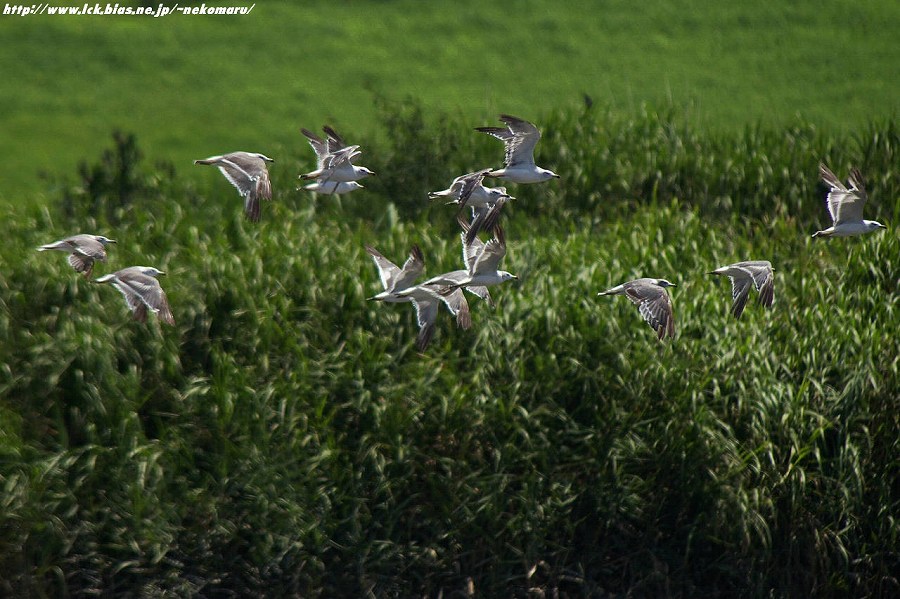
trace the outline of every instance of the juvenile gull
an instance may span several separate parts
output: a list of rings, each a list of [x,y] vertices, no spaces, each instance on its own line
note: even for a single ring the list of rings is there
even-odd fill
[[[107,258],[105,246],[116,241],[99,235],[83,234],[78,234],[53,243],[40,246],[36,251],[52,251],[50,250],[69,252],[68,262],[76,272],[82,273],[87,277],[91,275],[93,267],[95,261],[105,262]]]
[[[317,165],[314,171],[300,175],[299,179],[306,180],[316,179],[326,182],[353,182],[374,174],[369,168],[352,165],[352,160],[361,155],[358,145],[348,146],[340,135],[332,128],[325,126],[323,130],[328,138],[324,140],[307,129],[301,129],[301,133],[306,137],[317,156]]]
[[[471,328],[471,319],[468,304],[461,290],[447,296],[441,296],[436,288],[424,285],[420,286],[413,286],[414,280],[419,277],[424,270],[424,259],[420,249],[414,245],[403,267],[399,267],[370,246],[364,248],[371,255],[378,269],[384,291],[368,299],[393,303],[412,302],[416,310],[419,329],[416,345],[419,351],[424,351],[432,337],[439,307],[442,302],[455,317],[458,326],[464,329]],[[400,296],[401,291],[406,294]]]
[[[845,186],[824,163],[819,163],[820,177],[831,187],[826,199],[826,205],[833,222],[832,226],[824,230],[815,232],[811,237],[853,236],[867,233],[887,227],[878,222],[863,219],[863,209],[867,201],[867,196],[860,171],[855,168],[851,168],[849,180],[850,189]]]
[[[506,179],[516,183],[524,184],[541,182],[554,178],[560,178],[557,174],[549,170],[536,166],[534,159],[534,149],[541,136],[540,132],[532,123],[510,115],[503,114],[498,118],[508,126],[504,127],[477,127],[476,130],[494,136],[505,143],[505,166],[501,169],[491,171],[486,175]]]
[[[170,325],[176,324],[165,293],[162,289],[156,277],[165,273],[153,267],[141,266],[132,266],[94,280],[99,283],[110,283],[122,293],[128,306],[132,311],[135,320],[142,322],[146,321],[148,309],[157,314],[160,320]]]
[[[674,317],[671,300],[665,288],[676,286],[665,279],[645,278],[639,278],[598,293],[598,296],[611,295],[624,295],[637,306],[642,317],[657,333],[659,339],[662,340],[665,336],[674,337],[675,331]]]
[[[494,227],[494,238],[484,244],[476,237],[471,242],[467,242],[468,225],[460,217],[459,222],[464,231],[460,234],[463,242],[463,256],[466,269],[448,272],[426,281],[424,285],[435,285],[441,287],[440,293],[448,294],[462,288],[477,295],[493,306],[487,287],[518,278],[517,276],[506,271],[498,270],[499,263],[506,254],[505,236],[501,227]]]
[[[194,164],[211,165],[217,166],[224,176],[239,192],[244,199],[246,216],[253,222],[258,222],[260,217],[259,199],[271,200],[272,191],[266,163],[275,161],[262,154],[238,151],[227,154],[194,161]]]
[[[740,318],[748,299],[751,286],[754,286],[759,293],[759,303],[769,309],[774,303],[774,271],[769,261],[744,261],[719,268],[709,273],[713,275],[724,275],[731,278],[733,302],[731,311],[735,318]]]

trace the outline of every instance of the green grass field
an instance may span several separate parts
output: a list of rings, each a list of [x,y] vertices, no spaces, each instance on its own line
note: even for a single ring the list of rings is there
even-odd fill
[[[774,0],[750,3],[661,2],[568,2],[564,5],[537,1],[425,3],[409,0],[389,2],[275,2],[260,2],[248,17],[172,16],[154,20],[131,17],[2,17],[4,49],[0,56],[0,71],[11,84],[0,88],[0,137],[2,197],[18,203],[21,194],[42,190],[36,172],[71,172],[79,160],[99,153],[113,127],[137,133],[148,155],[188,170],[191,159],[238,149],[253,149],[276,157],[308,151],[297,130],[331,122],[344,128],[347,135],[381,135],[372,101],[375,93],[397,100],[409,96],[420,99],[431,114],[454,112],[474,128],[501,111],[533,118],[556,108],[577,107],[586,92],[600,105],[633,114],[642,104],[679,106],[688,122],[731,132],[757,122],[780,125],[800,118],[832,130],[851,131],[877,116],[896,116],[900,89],[895,33],[900,13],[897,2],[820,2],[787,6]]]
[[[456,3],[461,21],[426,3],[258,3],[250,20],[214,18],[143,24],[126,19],[3,18],[3,69],[18,86],[0,88],[7,151],[5,240],[0,256],[0,595],[15,597],[439,597],[892,597],[900,594],[900,434],[900,132],[896,123],[898,49],[890,34],[899,9],[892,3],[757,6],[640,4]],[[429,203],[426,196],[463,172],[498,162],[502,146],[470,128],[492,123],[500,110],[534,119],[543,130],[537,161],[561,174],[561,180],[517,188],[503,218],[509,250],[503,266],[521,278],[495,289],[495,309],[472,297],[473,329],[463,332],[442,312],[431,347],[417,354],[414,309],[366,301],[380,286],[366,243],[398,262],[418,243],[431,276],[460,266],[460,243],[452,207]],[[134,263],[158,266],[177,326],[134,323],[119,293],[74,274],[61,253],[35,253],[34,247],[82,230],[118,239],[95,277]],[[297,131],[328,121],[365,148],[362,163],[379,173],[341,201],[295,191],[297,174],[313,166],[312,153]],[[862,168],[871,198],[865,213],[889,229],[854,239],[812,240],[809,234],[828,224],[816,165],[823,160],[843,179],[852,165]],[[244,220],[238,195],[214,169],[191,166],[190,159],[240,147],[274,154],[273,193],[257,226]],[[628,301],[595,293],[639,275],[672,279],[678,337],[661,344]],[[768,312],[751,301],[741,321],[731,319],[729,283],[704,273],[743,259],[769,259],[776,268],[776,305]]]

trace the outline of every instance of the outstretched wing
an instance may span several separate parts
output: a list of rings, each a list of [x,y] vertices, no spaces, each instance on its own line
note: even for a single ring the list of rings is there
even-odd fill
[[[420,276],[424,271],[425,267],[423,254],[417,245],[413,245],[411,249],[410,254],[396,278],[391,289],[394,292],[403,290],[411,286]]]
[[[513,140],[507,143],[507,157],[506,155],[507,166],[512,166],[520,164],[534,164],[533,152],[541,136],[539,130],[531,123],[520,118],[505,114],[500,116],[500,120],[507,124],[508,128],[513,134]]]
[[[419,351],[424,351],[431,339],[433,332],[438,310],[438,299],[430,296],[418,295],[413,297],[412,302],[415,307],[417,315],[417,319],[420,330],[417,339],[416,346]]]
[[[656,285],[646,284],[626,284],[624,288],[625,294],[638,308],[640,314],[657,334],[660,340],[667,336],[673,337],[675,332],[673,311],[670,298],[665,289]]]
[[[852,169],[850,178],[851,188],[849,189],[841,182],[827,166],[822,163],[820,167],[820,174],[823,180],[831,188],[827,196],[826,203],[829,212],[835,225],[850,222],[859,222],[863,220],[863,208],[867,200],[867,195],[863,186],[861,175],[857,169]]]
[[[730,275],[732,286],[732,296],[733,302],[731,311],[735,318],[740,318],[747,302],[752,282],[752,274],[745,270],[743,272]]]
[[[506,253],[506,249],[505,236],[502,228],[498,226],[494,230],[494,238],[483,245],[482,249],[479,253],[471,270],[472,274],[479,273],[489,273],[497,271],[500,262]]]
[[[372,247],[367,245],[365,251],[371,255],[378,270],[380,279],[383,286],[386,291],[393,289],[394,283],[400,272],[400,268],[393,263]]]

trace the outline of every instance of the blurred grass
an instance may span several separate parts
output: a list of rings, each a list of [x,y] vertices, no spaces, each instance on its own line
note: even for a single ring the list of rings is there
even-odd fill
[[[239,197],[217,173],[161,176],[128,135],[116,134],[111,149],[61,185],[51,202],[16,206],[0,256],[0,373],[0,589],[9,596],[258,596],[464,596],[469,588],[484,596],[890,596],[897,593],[900,352],[897,129],[894,121],[871,122],[854,134],[826,132],[803,121],[789,128],[754,127],[728,135],[694,130],[671,112],[555,111],[543,117],[538,161],[562,174],[561,182],[518,188],[505,216],[509,252],[504,265],[521,279],[496,289],[497,308],[472,300],[474,329],[460,332],[443,313],[432,345],[424,355],[414,352],[415,320],[411,307],[364,301],[380,286],[365,243],[400,261],[414,242],[423,247],[429,275],[458,267],[460,250],[451,208],[427,203],[427,191],[444,187],[454,175],[497,159],[498,143],[470,133],[468,119],[447,114],[426,131],[421,104],[382,102],[378,109],[387,137],[366,140],[377,179],[340,202],[293,191],[305,151],[278,162],[273,170],[274,195],[257,227],[242,219]],[[84,281],[58,255],[38,254],[32,248],[78,230],[108,234],[119,241],[97,274],[135,263],[160,267],[178,325],[174,328],[135,324],[116,291]],[[841,175],[857,164],[868,178],[868,215],[890,225],[885,233],[821,243],[809,239],[826,212],[815,166],[823,158]],[[628,302],[596,297],[596,291],[639,275],[670,278],[679,336],[661,345]],[[741,322],[729,317],[730,288],[704,272],[741,259],[771,259],[777,269],[775,309],[749,305]]]
[[[611,0],[600,4],[584,0],[562,4],[536,0],[461,0],[455,3],[310,1],[299,3],[267,0],[246,17],[2,17],[4,52],[0,53],[0,73],[17,84],[0,88],[0,136],[2,199],[10,203],[29,201],[43,191],[34,174],[71,172],[82,157],[98,155],[113,127],[137,133],[151,162],[167,160],[180,171],[190,170],[192,159],[239,149],[261,151],[276,158],[308,150],[298,128],[332,123],[350,139],[382,134],[373,98],[421,98],[434,125],[437,114],[450,113],[463,118],[468,128],[491,123],[499,111],[532,118],[556,108],[575,109],[587,93],[596,104],[630,116],[643,105],[675,105],[686,124],[730,133],[760,122],[768,128],[804,121],[848,133],[878,117],[897,117],[900,74],[895,31],[900,18],[896,1],[786,3],[777,1],[719,3]]]

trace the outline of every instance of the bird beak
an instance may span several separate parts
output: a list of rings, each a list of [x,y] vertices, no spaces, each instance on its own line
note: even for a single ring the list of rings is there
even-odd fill
[[[166,275],[166,272],[159,271],[158,275],[162,276]]]
[[[108,239],[108,243],[117,243],[117,241],[113,239]]]

